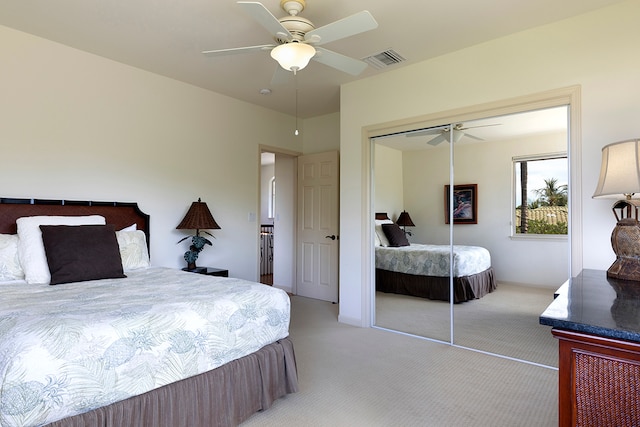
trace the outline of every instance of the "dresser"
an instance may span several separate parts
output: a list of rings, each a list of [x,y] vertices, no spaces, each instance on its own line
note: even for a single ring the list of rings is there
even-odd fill
[[[607,279],[605,271],[593,270],[583,270],[579,275],[566,282],[557,292],[554,300],[540,317],[540,324],[552,326],[552,333],[559,341],[559,426],[640,426],[640,282],[636,282]]]

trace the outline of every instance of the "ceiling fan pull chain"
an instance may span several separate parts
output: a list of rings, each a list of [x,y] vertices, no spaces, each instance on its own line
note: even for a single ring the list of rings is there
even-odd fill
[[[298,126],[298,88],[297,75],[294,69],[294,73],[295,93],[295,128],[294,135],[299,135]]]

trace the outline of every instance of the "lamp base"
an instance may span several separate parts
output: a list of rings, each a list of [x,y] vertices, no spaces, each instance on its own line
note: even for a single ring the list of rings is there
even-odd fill
[[[611,238],[612,247],[616,255],[616,261],[611,265],[607,271],[607,277],[617,279],[636,281],[640,281],[640,227],[637,220],[629,218],[625,218],[618,221],[612,233]]]
[[[607,277],[609,278],[640,282],[640,259],[634,258],[627,258],[619,257],[609,268],[607,271]]]

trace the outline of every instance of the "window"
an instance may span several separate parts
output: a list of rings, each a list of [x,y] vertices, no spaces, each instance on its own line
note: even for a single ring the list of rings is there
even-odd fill
[[[275,177],[270,178],[269,189],[269,193],[268,214],[268,218],[274,218],[275,216],[275,202],[276,192],[275,181]]]
[[[534,235],[568,235],[568,161],[566,153],[555,153],[551,154],[513,158],[515,201],[513,216],[513,236]]]

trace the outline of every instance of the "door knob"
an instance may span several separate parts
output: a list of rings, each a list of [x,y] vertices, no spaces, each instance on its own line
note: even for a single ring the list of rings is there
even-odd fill
[[[337,237],[334,235],[328,235],[324,237],[327,238],[328,238],[332,240],[336,240]]]

